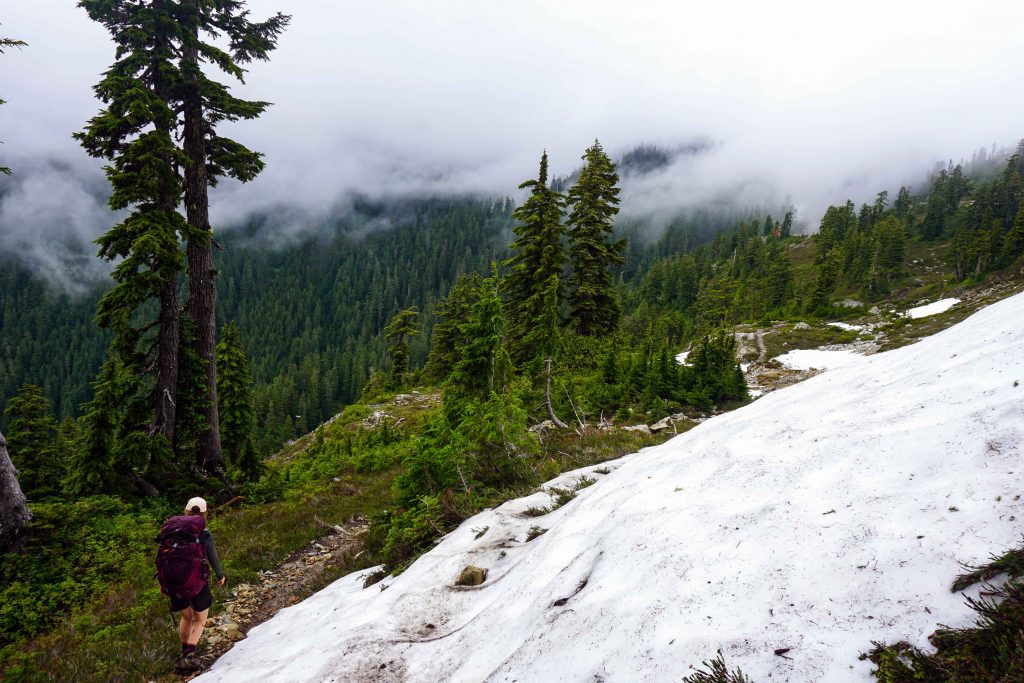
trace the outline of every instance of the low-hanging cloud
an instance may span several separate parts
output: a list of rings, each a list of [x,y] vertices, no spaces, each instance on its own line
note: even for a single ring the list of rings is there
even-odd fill
[[[829,203],[870,201],[879,190],[921,183],[936,160],[968,158],[978,146],[1010,145],[1020,137],[1024,95],[1009,64],[1024,64],[1024,42],[1018,38],[1024,7],[996,0],[893,3],[871,0],[841,12],[824,2],[686,4],[637,0],[627,6],[602,0],[526,1],[504,6],[467,0],[325,3],[314,0],[249,0],[255,18],[281,9],[294,18],[269,62],[253,64],[245,85],[232,86],[240,96],[276,102],[260,120],[235,124],[228,133],[266,155],[267,170],[249,185],[226,182],[213,195],[213,217],[219,226],[245,222],[255,215],[272,215],[275,239],[285,240],[329,227],[353,195],[396,196],[455,193],[515,197],[518,183],[535,175],[541,150],[548,149],[554,175],[566,175],[579,166],[581,153],[596,137],[615,155],[643,142],[674,149],[701,139],[710,144],[698,154],[678,154],[667,168],[623,181],[623,216],[654,217],[709,203],[775,209],[792,204],[811,228]],[[15,180],[0,179],[0,229],[4,252],[16,251],[56,281],[71,284],[101,268],[68,257],[111,224],[99,161],[87,158],[69,136],[100,108],[89,90],[112,60],[113,47],[104,31],[71,3],[40,0],[3,9],[3,33],[29,41],[29,48],[0,55],[4,75],[0,127],[5,162],[16,168]]]

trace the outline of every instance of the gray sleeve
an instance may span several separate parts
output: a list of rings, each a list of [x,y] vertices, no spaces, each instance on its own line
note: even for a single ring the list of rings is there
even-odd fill
[[[208,530],[204,530],[200,537],[205,549],[208,560],[211,566],[214,570],[218,578],[224,578],[225,575],[221,566],[212,535]]]

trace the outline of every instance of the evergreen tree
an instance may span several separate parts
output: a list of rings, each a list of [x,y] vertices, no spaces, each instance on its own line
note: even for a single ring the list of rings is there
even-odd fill
[[[872,208],[872,216],[873,220],[877,220],[881,218],[885,211],[888,203],[888,191],[882,190],[877,194],[875,202]]]
[[[247,479],[253,480],[258,478],[262,468],[253,440],[254,413],[251,375],[239,333],[232,323],[224,327],[221,339],[217,346],[217,362],[218,374],[217,383],[222,446],[227,464],[239,471]]]
[[[179,323],[178,280],[183,261],[178,237],[189,230],[176,210],[182,189],[177,169],[184,160],[175,142],[177,114],[173,93],[181,83],[174,63],[175,41],[181,37],[172,2],[160,0],[144,5],[124,1],[80,0],[91,18],[107,27],[117,46],[116,61],[93,90],[106,107],[76,137],[89,154],[112,162],[104,168],[113,191],[108,203],[114,211],[131,210],[127,218],[99,238],[99,257],[117,264],[112,272],[115,286],[101,298],[96,315],[100,326],[115,329],[116,337],[111,349],[118,354],[118,362],[139,376],[156,374],[152,381],[140,383],[138,389],[146,393],[153,410],[145,431],[148,437],[160,436],[172,443],[175,437]],[[147,303],[157,300],[160,307],[155,321],[149,320]]]
[[[384,331],[385,339],[394,340],[388,350],[388,354],[391,359],[390,386],[397,389],[404,384],[410,372],[409,347],[406,339],[419,333],[420,327],[418,320],[419,314],[419,308],[415,306],[403,310],[396,314]]]
[[[541,293],[544,305],[539,318],[535,321],[533,329],[529,333],[526,343],[536,349],[540,356],[544,358],[545,368],[545,403],[549,418],[555,425],[561,428],[567,428],[566,424],[560,420],[554,409],[551,397],[551,383],[552,365],[556,348],[558,343],[560,318],[558,297],[559,289],[559,277],[553,273],[549,278],[544,289]]]
[[[505,321],[500,298],[497,291],[498,281],[496,266],[492,265],[492,277],[483,280],[467,321],[460,327],[464,344],[458,351],[458,359],[445,386],[455,398],[469,397],[485,402],[492,391],[501,393],[511,376],[511,364],[505,344]]]
[[[1012,227],[1005,237],[1002,249],[1001,260],[1003,264],[1009,264],[1022,254],[1024,254],[1024,202],[1020,202]]]
[[[571,242],[569,252],[572,270],[570,277],[570,313],[572,324],[580,335],[604,335],[616,329],[621,313],[620,306],[612,286],[611,268],[623,262],[622,254],[625,248],[625,240],[608,241],[613,232],[613,218],[618,212],[619,195],[618,178],[614,165],[597,140],[583,155],[585,163],[577,181],[569,191],[568,198],[572,206],[567,222]]]
[[[7,38],[0,38],[0,55],[8,48],[13,47],[21,47],[27,45],[24,41]],[[0,173],[7,175],[11,175],[12,172],[10,168],[5,166],[0,166]],[[0,105],[5,104],[4,100],[0,99]]]
[[[896,212],[897,217],[901,219],[905,219],[909,212],[911,205],[911,197],[909,188],[905,186],[901,186],[894,204],[894,208]]]
[[[794,216],[794,212],[791,210],[786,212],[780,230],[780,238],[787,238],[791,236]]]
[[[64,489],[73,496],[123,492],[123,482],[130,482],[143,495],[156,496],[159,492],[149,479],[154,479],[148,468],[152,453],[144,454],[142,462],[133,462],[133,455],[138,456],[139,439],[132,436],[134,424],[132,418],[143,412],[137,399],[139,381],[133,369],[126,368],[120,360],[120,354],[111,351],[93,384],[94,396],[84,407],[82,444],[73,452]],[[127,447],[130,443],[134,446],[134,452]],[[160,445],[159,440],[149,445]]]
[[[462,275],[449,293],[438,305],[435,313],[440,319],[433,329],[429,356],[425,370],[428,376],[436,380],[445,380],[452,372],[459,359],[458,352],[468,341],[463,332],[472,312],[473,305],[478,297],[483,280],[478,273]]]
[[[818,267],[817,279],[810,303],[811,310],[818,311],[824,310],[829,306],[831,298],[837,287],[842,264],[840,250],[834,246],[826,255],[824,260]]]
[[[770,308],[779,308],[791,299],[793,291],[793,277],[787,249],[783,247],[772,250],[770,258],[770,263],[767,278],[768,300]]]
[[[215,275],[212,228],[209,221],[208,189],[225,176],[244,182],[251,180],[263,169],[262,155],[231,139],[218,135],[217,128],[221,123],[255,119],[269,107],[269,102],[243,100],[232,95],[227,87],[209,77],[203,67],[208,65],[244,82],[244,64],[267,59],[290,18],[279,13],[262,22],[251,22],[244,0],[186,0],[178,6],[181,31],[181,98],[183,114],[184,199],[190,231],[187,245],[189,282],[187,312],[196,326],[196,352],[205,365],[207,396],[203,413],[208,427],[200,434],[199,463],[205,471],[222,475],[224,470],[216,389],[216,364]],[[228,46],[226,51],[214,43],[215,39]]]
[[[58,494],[64,473],[63,454],[58,450],[57,437],[57,425],[52,413],[52,404],[37,386],[26,384],[21,387],[17,395],[10,399],[4,413],[8,420],[8,447],[14,464],[20,474],[21,488],[27,496],[35,500]]]
[[[515,341],[515,359],[521,363],[534,359],[539,352],[534,340],[536,335],[531,333],[542,317],[546,306],[545,293],[551,277],[558,277],[561,273],[565,258],[561,240],[564,230],[561,223],[565,197],[548,186],[548,158],[546,150],[542,155],[537,179],[523,182],[519,189],[530,189],[531,194],[524,204],[511,214],[517,223],[512,229],[518,238],[509,246],[514,255],[502,263],[509,270],[500,284],[509,311],[511,336]],[[560,306],[560,292],[555,292]]]

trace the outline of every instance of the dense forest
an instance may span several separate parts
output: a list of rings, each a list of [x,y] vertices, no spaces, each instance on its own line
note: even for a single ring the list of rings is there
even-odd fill
[[[220,234],[218,318],[238,326],[254,380],[257,451],[264,454],[324,421],[358,396],[372,372],[387,365],[384,326],[397,311],[416,305],[421,312],[421,330],[409,341],[413,368],[425,364],[437,306],[461,274],[486,272],[489,263],[507,258],[513,223],[510,199],[448,198],[375,200],[359,197],[334,223],[331,235],[313,235],[288,246],[268,249],[258,236],[273,227],[269,218]],[[907,241],[953,241],[947,261],[957,280],[964,281],[1009,263],[1022,249],[1018,213],[1022,165],[1020,151],[1000,168],[975,162],[973,177],[952,163],[935,171],[925,193],[901,187],[891,200],[884,190],[869,204],[830,207],[820,222],[818,281],[797,286],[784,249],[792,227],[792,214],[738,219],[713,211],[679,213],[654,240],[643,237],[646,227],[625,220],[615,232],[628,238],[623,263],[614,269],[630,330],[659,318],[679,344],[704,325],[762,318],[771,311],[798,311],[823,305],[835,288],[857,289],[867,301],[884,297],[899,272]],[[56,418],[79,417],[110,336],[93,323],[94,302],[103,290],[72,298],[45,284],[9,255],[0,274],[0,393],[6,406],[24,383],[38,386],[53,405]],[[620,161],[639,173],[666,161],[667,155],[642,146]]]

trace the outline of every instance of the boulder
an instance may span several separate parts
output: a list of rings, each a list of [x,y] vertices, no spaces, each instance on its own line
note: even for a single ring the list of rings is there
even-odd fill
[[[488,571],[487,569],[469,565],[463,569],[455,583],[456,586],[477,586],[482,584],[486,579]]]
[[[232,621],[228,621],[218,629],[228,641],[237,641],[244,638],[244,634],[238,624]]]
[[[541,434],[555,427],[554,421],[549,420],[545,420],[532,426],[528,429],[529,432],[537,434]]]
[[[662,431],[666,430],[673,426],[673,421],[671,417],[667,417],[654,423],[649,426],[650,432],[654,433],[658,433]]]
[[[648,425],[644,424],[636,425],[628,426],[623,428],[624,431],[634,431],[643,433],[648,434],[652,434],[651,429]]]
[[[794,330],[805,330],[810,329],[811,326],[805,322],[800,322],[796,323],[793,327]]]

